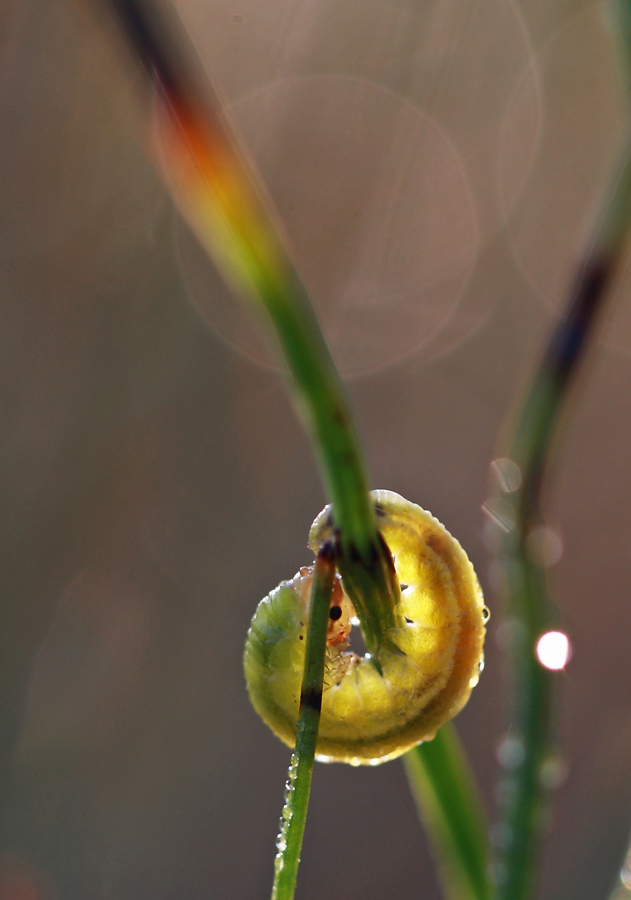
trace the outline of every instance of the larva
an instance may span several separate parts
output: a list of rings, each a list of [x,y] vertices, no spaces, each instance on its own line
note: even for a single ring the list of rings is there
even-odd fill
[[[340,578],[337,574],[333,587],[330,604],[329,622],[326,639],[324,690],[340,682],[351,664],[359,658],[347,651],[349,645],[348,638],[352,628],[351,620],[355,613],[352,603],[343,590]],[[304,639],[305,627],[308,616],[313,575],[313,566],[301,568],[299,572],[290,583],[299,596],[302,605],[303,615],[300,624],[303,630],[298,637],[299,641]]]
[[[462,547],[431,514],[391,491],[373,491],[372,495],[379,529],[391,551],[401,586],[401,601],[396,610],[399,623],[389,636],[401,653],[383,649],[380,659],[382,675],[369,659],[347,652],[353,608],[338,577],[331,600],[331,620],[327,637],[327,663],[317,751],[320,760],[374,765],[397,757],[421,741],[432,740],[438,728],[458,713],[467,701],[482,668],[485,622],[488,616],[475,572]],[[283,582],[258,605],[247,638],[244,657],[246,679],[252,704],[274,733],[289,746],[294,746],[303,665],[311,570],[304,567],[292,580]],[[311,527],[309,546],[315,552],[334,535],[330,507],[322,511]]]

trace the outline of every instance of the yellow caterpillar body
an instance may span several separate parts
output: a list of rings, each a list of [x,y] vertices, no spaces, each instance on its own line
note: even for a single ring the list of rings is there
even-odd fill
[[[383,650],[380,657],[381,674],[370,659],[346,651],[353,607],[338,580],[331,602],[331,623],[327,637],[327,663],[317,753],[320,760],[374,765],[397,757],[420,742],[432,739],[438,728],[458,713],[467,701],[482,668],[485,625],[488,615],[473,567],[460,545],[431,514],[391,491],[372,491],[379,529],[390,549],[401,586],[401,601],[395,611],[400,624],[388,635],[400,652]],[[294,743],[305,651],[311,571],[303,568],[291,581],[283,582],[258,605],[247,638],[244,657],[246,679],[253,706],[276,735],[291,747]],[[315,552],[334,535],[330,507],[325,508],[315,520],[310,533],[309,547]]]

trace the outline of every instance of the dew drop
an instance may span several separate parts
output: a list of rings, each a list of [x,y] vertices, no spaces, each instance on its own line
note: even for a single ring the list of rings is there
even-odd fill
[[[511,493],[517,491],[521,485],[522,479],[522,475],[520,467],[513,461],[507,458],[497,458],[491,464],[491,474],[496,480],[501,491],[505,493]]]
[[[560,534],[554,529],[546,525],[541,525],[532,529],[527,536],[526,545],[528,555],[532,563],[543,568],[550,568],[561,560],[563,553],[563,542]]]
[[[514,508],[511,502],[502,498],[490,498],[482,504],[482,511],[488,516],[492,523],[505,533],[509,533],[514,529],[516,521]]]
[[[502,767],[509,770],[513,770],[521,766],[525,760],[526,754],[524,743],[519,737],[508,735],[501,740],[496,749],[496,756],[499,763]]]
[[[569,769],[568,765],[564,758],[557,754],[550,754],[543,762],[540,767],[538,775],[539,781],[542,786],[549,790],[556,790],[564,783],[567,778]]]
[[[497,527],[495,522],[488,517],[483,523],[481,531],[482,541],[488,552],[492,555],[497,555],[501,549],[502,543],[502,531]]]

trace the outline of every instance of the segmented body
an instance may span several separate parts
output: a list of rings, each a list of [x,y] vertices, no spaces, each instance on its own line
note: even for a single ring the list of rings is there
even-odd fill
[[[433,738],[438,728],[463,708],[478,677],[483,657],[484,623],[488,615],[474,570],[461,546],[432,515],[390,491],[376,491],[372,493],[379,528],[392,553],[402,589],[401,601],[397,608],[398,625],[389,636],[399,651],[383,650],[380,658],[381,674],[369,659],[347,652],[347,641],[354,610],[338,578],[330,606],[341,609],[331,621],[327,638],[327,670],[317,750],[319,758],[356,764],[374,764],[395,758],[419,742]],[[284,582],[259,604],[247,637],[244,660],[247,684],[254,707],[277,735],[293,747],[299,704],[310,586],[310,569],[303,569],[290,581]],[[311,529],[309,545],[315,553],[334,531],[329,507],[318,516]]]

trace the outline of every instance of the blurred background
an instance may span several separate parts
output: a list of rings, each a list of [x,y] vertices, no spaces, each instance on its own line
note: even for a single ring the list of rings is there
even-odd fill
[[[268,897],[288,754],[249,707],[241,668],[242,644],[256,604],[276,584],[312,560],[306,545],[309,526],[325,500],[309,447],[290,406],[284,380],[247,312],[232,298],[180,220],[144,153],[145,113],[130,64],[108,19],[90,4],[52,0],[6,0],[0,12],[0,387],[1,391],[0,900],[262,899]],[[491,613],[485,673],[458,722],[492,816],[497,743],[505,730],[503,662],[496,635],[501,618],[482,507],[515,403],[552,325],[623,134],[624,107],[604,6],[578,0],[519,3],[503,0],[181,0],[177,9],[280,213],[298,268],[312,290],[359,420],[375,487],[391,488],[432,511],[462,543],[477,567]],[[560,742],[565,780],[556,793],[540,896],[557,900],[603,899],[615,879],[631,821],[630,501],[631,271],[622,275],[562,430],[548,497],[548,521],[562,538],[563,554],[550,575],[574,656],[558,678]],[[399,761],[372,770],[317,766],[297,899],[436,900],[440,893]]]

